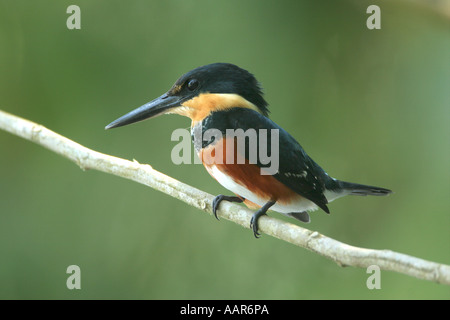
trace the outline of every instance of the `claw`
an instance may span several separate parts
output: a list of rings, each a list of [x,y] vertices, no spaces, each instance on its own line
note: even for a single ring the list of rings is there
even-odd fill
[[[265,215],[269,208],[275,204],[275,201],[269,201],[262,207],[253,214],[250,221],[250,227],[253,231],[255,238],[259,238],[260,237],[260,233],[258,231],[258,222],[259,218],[263,215]]]
[[[217,210],[220,203],[223,199],[223,195],[219,195],[215,197],[212,203],[212,210],[214,215],[217,220],[219,220],[218,216],[217,215]]]
[[[236,196],[227,196],[220,194],[213,199],[212,206],[212,210],[214,215],[217,220],[219,220],[219,219],[217,215],[217,210],[221,202],[221,201],[226,200],[226,201],[240,203],[244,201],[244,199]]]
[[[255,217],[255,214],[253,214],[250,223],[250,227],[253,231],[255,238],[260,238],[260,233],[258,231],[258,226],[257,217]]]

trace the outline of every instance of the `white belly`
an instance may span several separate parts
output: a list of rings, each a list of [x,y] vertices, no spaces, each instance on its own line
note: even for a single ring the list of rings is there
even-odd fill
[[[244,186],[236,182],[231,178],[223,173],[215,166],[207,167],[206,168],[211,175],[224,187],[234,193],[260,206],[264,205],[271,199],[264,199],[256,195],[249,190]],[[298,201],[285,205],[276,203],[269,209],[280,213],[287,214],[293,212],[313,211],[319,208],[313,202],[304,198],[300,198]]]

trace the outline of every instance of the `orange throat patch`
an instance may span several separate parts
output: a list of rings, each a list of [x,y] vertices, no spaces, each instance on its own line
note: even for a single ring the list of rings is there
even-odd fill
[[[251,109],[260,112],[258,108],[252,103],[236,94],[208,93],[203,93],[183,103],[180,107],[170,110],[169,113],[177,114],[189,117],[192,121],[192,126],[206,118],[211,112],[227,110],[235,107]]]

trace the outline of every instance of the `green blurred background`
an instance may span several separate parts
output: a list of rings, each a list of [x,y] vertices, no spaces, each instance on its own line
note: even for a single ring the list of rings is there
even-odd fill
[[[419,2],[373,1],[127,1],[0,1],[0,108],[43,125],[92,149],[128,159],[135,159],[184,182],[213,194],[228,193],[199,165],[174,165],[170,159],[172,130],[191,126],[187,118],[168,116],[105,132],[104,125],[165,92],[182,73],[211,62],[232,62],[252,72],[263,85],[271,110],[271,118],[291,133],[320,165],[337,178],[391,188],[396,192],[390,197],[346,197],[330,204],[332,214],[312,213],[312,223],[305,226],[346,243],[367,248],[388,249],[450,265],[450,144],[450,20],[448,14],[442,14]],[[95,171],[82,172],[75,164],[39,146],[0,131],[0,298],[41,298],[236,299],[360,299],[450,299],[450,287],[386,271],[381,273],[381,290],[368,290],[366,269],[340,267],[318,255],[265,235],[256,241],[250,231],[225,220],[218,221],[200,211],[159,192],[130,181]],[[381,6],[382,30],[366,29],[366,9],[371,3]],[[66,268],[73,263],[81,267],[81,290],[66,289]],[[81,30],[66,29],[67,8],[72,3],[81,7]]]

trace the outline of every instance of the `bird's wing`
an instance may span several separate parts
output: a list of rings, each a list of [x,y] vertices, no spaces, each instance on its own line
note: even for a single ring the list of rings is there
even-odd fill
[[[267,129],[267,155],[273,159],[278,144],[278,171],[273,176],[279,181],[297,193],[313,202],[327,213],[330,213],[327,205],[328,201],[324,195],[325,187],[325,183],[330,179],[323,169],[312,160],[306,153],[297,141],[286,131],[271,120],[255,111],[248,109],[234,107],[232,111],[225,111],[227,115],[223,114],[214,121],[214,116],[210,117],[210,121],[216,122],[210,124],[210,127],[214,127],[225,133],[225,129],[242,129],[244,132],[250,129],[255,129],[259,138],[261,133],[260,129]],[[261,161],[260,154],[260,139],[258,139],[257,148],[258,159],[256,165],[263,169],[272,166],[266,161]],[[272,139],[271,130],[278,130],[279,142],[272,147]],[[250,148],[254,147],[248,139],[245,139],[245,157],[248,158]]]

